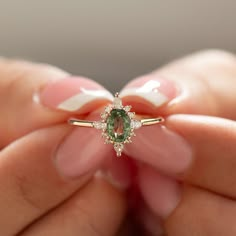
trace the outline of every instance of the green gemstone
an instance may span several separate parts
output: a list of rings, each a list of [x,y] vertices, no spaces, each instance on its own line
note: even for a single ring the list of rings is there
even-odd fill
[[[129,137],[131,130],[131,121],[129,117],[126,112],[122,109],[113,109],[107,119],[107,133],[112,141],[117,142],[123,142]]]

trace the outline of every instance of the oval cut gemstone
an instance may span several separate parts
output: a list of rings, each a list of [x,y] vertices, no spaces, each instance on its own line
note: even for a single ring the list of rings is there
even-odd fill
[[[129,117],[126,112],[122,109],[113,109],[107,119],[107,133],[112,141],[117,142],[123,142],[129,137],[131,130],[131,121]]]

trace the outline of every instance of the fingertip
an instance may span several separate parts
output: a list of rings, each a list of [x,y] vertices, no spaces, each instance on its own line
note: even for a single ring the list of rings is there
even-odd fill
[[[144,199],[147,204],[151,209],[154,212],[159,216],[165,219],[172,213],[179,203],[181,198],[181,188],[179,183],[175,180],[156,171],[152,168],[144,165],[139,168],[139,180],[140,190],[142,193]]]
[[[162,112],[164,107],[172,100],[176,97],[178,93],[178,89],[175,84],[175,83],[168,79],[164,77],[152,74],[140,77],[132,81],[121,91],[120,95],[123,99],[125,104],[132,105],[133,109],[138,113],[143,114],[155,114],[158,112]]]
[[[106,90],[100,85],[94,81],[83,77],[77,77],[68,77],[58,81],[49,84],[41,91],[40,97],[42,104],[52,109],[75,113],[80,114],[85,114],[92,111],[98,106],[104,104],[104,105],[113,100],[112,94]]]

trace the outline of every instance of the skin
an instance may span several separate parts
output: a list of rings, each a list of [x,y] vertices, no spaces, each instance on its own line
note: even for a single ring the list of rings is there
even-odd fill
[[[183,83],[187,86],[194,86],[196,90],[192,93],[173,106],[164,108],[164,113],[168,114],[166,123],[166,127],[180,134],[191,146],[193,153],[193,159],[189,166],[183,171],[179,173],[173,170],[166,170],[158,168],[158,158],[154,159],[147,159],[152,154],[145,151],[143,156],[136,156],[137,160],[147,163],[149,167],[141,167],[139,171],[141,187],[146,203],[149,207],[148,226],[151,235],[158,235],[154,227],[157,221],[159,214],[163,216],[164,224],[164,230],[167,235],[179,235],[183,236],[192,235],[196,236],[221,235],[235,235],[236,231],[234,222],[235,214],[235,170],[236,166],[235,159],[235,139],[236,141],[235,122],[236,114],[233,108],[236,104],[235,93],[236,59],[234,55],[220,51],[209,51],[194,54],[176,61],[160,69],[149,75],[150,79],[160,74],[167,77],[174,74],[173,80],[177,83]],[[177,182],[182,184],[181,191],[177,204],[172,206],[173,209],[163,214],[163,210],[160,206],[167,204],[166,199],[175,192],[173,187],[163,195],[163,199],[159,198],[159,202],[155,199],[162,193],[158,190],[158,186],[162,187],[162,182],[172,186]],[[147,221],[141,217],[143,222]]]
[[[72,127],[65,124],[69,114],[63,113],[45,108],[32,101],[34,91],[40,89],[48,81],[68,76],[67,73],[48,65],[41,65],[18,61],[0,60],[1,82],[0,88],[1,114],[3,114],[0,124],[1,129],[0,176],[1,195],[0,206],[2,213],[0,217],[0,234],[5,236],[20,235],[78,235],[78,231],[82,235],[114,235],[118,230],[126,213],[126,199],[123,191],[116,188],[103,176],[94,176],[95,170],[90,171],[76,179],[67,179],[59,173],[53,160],[54,154],[62,140],[72,131]],[[19,121],[19,111],[21,116]]]
[[[200,236],[217,235],[236,235],[236,229],[234,220],[236,215],[235,190],[236,151],[235,144],[236,136],[235,113],[236,101],[235,85],[236,69],[236,58],[229,53],[220,51],[208,51],[195,54],[176,61],[148,75],[152,79],[156,76],[170,77],[177,83],[196,88],[193,93],[179,101],[175,105],[163,107],[156,112],[166,116],[166,127],[184,138],[191,147],[193,158],[188,166],[181,172],[168,167],[162,168],[159,164],[158,159],[152,158],[148,150],[142,156],[132,150],[132,146],[126,153],[137,166],[137,186],[143,199],[142,203],[135,206],[135,222],[126,220],[127,214],[127,196],[124,190],[105,176],[93,174],[97,171],[93,168],[85,174],[72,180],[65,179],[58,172],[51,160],[55,151],[64,138],[71,132],[72,128],[63,123],[72,115],[36,106],[32,101],[32,95],[35,89],[40,89],[50,80],[66,77],[67,73],[51,66],[18,61],[0,60],[0,104],[1,114],[0,125],[1,135],[0,144],[1,148],[0,157],[0,212],[0,234],[5,236],[18,235],[36,236],[45,235],[89,235],[139,235],[131,228],[135,224],[144,229],[140,235]],[[23,122],[21,126],[16,126],[19,121],[19,111]]]

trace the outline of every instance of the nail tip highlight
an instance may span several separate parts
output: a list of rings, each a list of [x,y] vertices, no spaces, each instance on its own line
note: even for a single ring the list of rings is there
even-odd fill
[[[97,100],[102,100],[113,101],[113,95],[102,87],[102,86],[91,80],[84,78],[76,77],[68,77],[48,84],[41,93],[40,96],[36,94],[32,99],[36,102],[42,102],[43,105],[52,109],[57,109],[72,112],[77,111],[84,107],[84,105]]]

